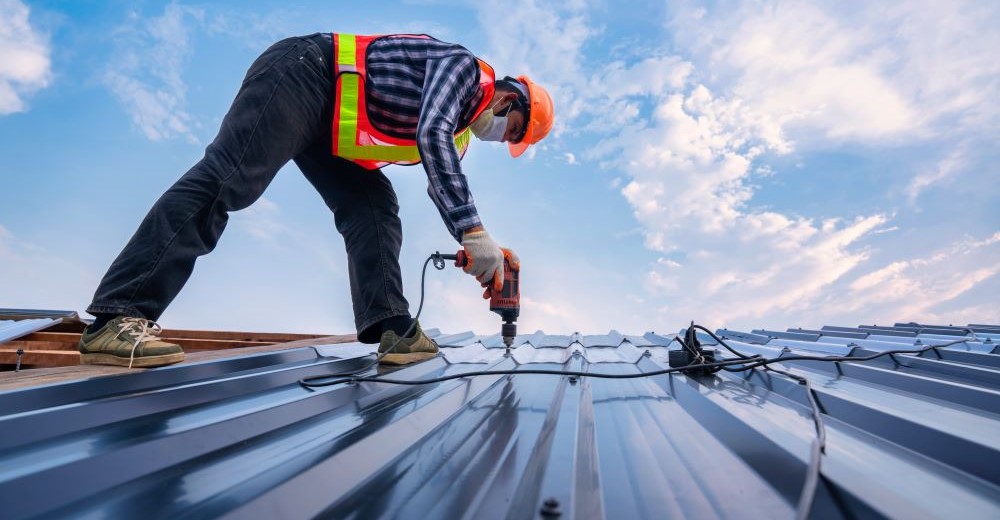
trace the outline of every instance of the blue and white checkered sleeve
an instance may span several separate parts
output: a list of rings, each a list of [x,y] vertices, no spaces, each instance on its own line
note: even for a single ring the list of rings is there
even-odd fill
[[[478,88],[479,68],[472,54],[457,54],[443,58],[428,60],[427,64],[416,139],[422,162],[429,180],[428,193],[438,208],[451,234],[460,242],[463,231],[481,224],[466,178],[461,169],[460,157],[454,142],[454,135],[463,106],[474,96]]]

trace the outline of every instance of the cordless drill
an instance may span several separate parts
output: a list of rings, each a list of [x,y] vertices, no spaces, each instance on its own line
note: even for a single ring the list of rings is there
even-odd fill
[[[519,270],[515,270],[505,258],[503,262],[503,286],[500,291],[496,291],[491,282],[489,288],[490,310],[499,314],[503,321],[500,333],[508,352],[516,335],[516,321],[519,315]],[[468,257],[463,249],[453,255],[443,254],[437,254],[440,258],[455,261],[455,267],[465,267],[468,263]]]

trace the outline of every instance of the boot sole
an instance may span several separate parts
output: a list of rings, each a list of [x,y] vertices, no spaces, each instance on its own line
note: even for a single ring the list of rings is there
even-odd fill
[[[133,358],[132,368],[147,368],[163,366],[177,363],[183,361],[185,356],[183,352],[157,356],[146,356]],[[129,358],[125,358],[103,353],[81,353],[81,364],[108,365],[129,367]]]
[[[415,352],[417,353],[395,354],[386,354],[380,361],[381,364],[390,365],[404,365],[426,360],[435,357],[438,353],[430,352]]]

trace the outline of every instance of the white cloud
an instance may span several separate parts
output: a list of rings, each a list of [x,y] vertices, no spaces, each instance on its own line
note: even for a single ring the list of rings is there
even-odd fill
[[[557,137],[563,130],[566,122],[571,120],[586,107],[585,97],[580,96],[580,86],[587,81],[582,67],[582,45],[597,31],[587,24],[585,6],[580,2],[571,2],[566,4],[538,2],[534,0],[525,0],[514,4],[490,2],[478,4],[480,24],[485,28],[490,50],[483,56],[502,74],[518,75],[526,74],[547,88],[559,112],[552,134]]]
[[[919,173],[913,178],[906,189],[906,193],[911,203],[914,202],[924,190],[933,185],[948,181],[967,167],[967,159],[966,152],[962,147],[958,147],[944,158],[939,161],[933,167]]]
[[[979,183],[974,167],[994,143],[982,138],[1000,132],[1000,81],[1000,64],[993,49],[1000,47],[1000,4],[993,2],[959,1],[952,2],[914,1],[816,3],[812,2],[770,0],[750,3],[723,1],[708,9],[689,3],[671,3],[674,12],[669,24],[674,37],[673,46],[696,66],[691,75],[730,98],[746,104],[771,124],[798,154],[819,150],[843,151],[848,146],[890,151],[897,147],[921,148],[927,164],[908,171],[902,163],[894,175],[911,177],[902,192],[912,205],[930,187],[958,185],[957,178]]]
[[[983,240],[961,239],[926,256],[902,261],[896,261],[859,277],[830,295],[832,301],[826,310],[833,314],[854,315],[861,311],[872,319],[887,322],[900,318],[925,323],[967,323],[972,317],[978,321],[993,322],[1000,320],[1000,308],[995,305],[995,289],[991,289],[986,297],[968,298],[960,302],[956,301],[975,288],[992,282],[995,288],[1000,268],[1000,231]]]
[[[733,93],[785,125],[796,128],[817,147],[838,140],[890,140],[910,136],[926,136],[949,132],[997,127],[999,84],[994,80],[1000,72],[994,49],[1000,47],[1000,34],[994,29],[1000,17],[1000,3],[968,1],[939,2],[910,1],[870,2],[853,1],[829,4],[789,1],[744,3],[722,2],[710,11],[685,5],[677,8],[670,25],[681,45],[693,51],[696,61],[718,82],[731,86]]]
[[[115,35],[115,52],[102,79],[124,105],[133,122],[152,141],[181,137],[192,143],[198,142],[193,133],[194,119],[186,110],[187,87],[182,78],[184,64],[191,51],[190,44],[191,25],[204,19],[200,10],[171,3],[165,7],[162,15],[145,19],[136,12],[132,12],[127,23],[118,29]]]
[[[967,269],[958,269],[941,260],[933,270],[902,252],[886,264],[872,266],[872,255],[886,231],[898,229],[892,208],[873,208],[862,214],[816,220],[774,207],[765,210],[752,206],[757,189],[750,179],[777,175],[763,160],[776,154],[835,148],[847,142],[876,147],[938,139],[948,130],[983,133],[996,125],[996,106],[998,65],[990,49],[998,48],[995,8],[934,3],[851,3],[844,6],[793,2],[722,3],[712,11],[681,6],[671,24],[676,40],[661,45],[683,56],[660,52],[628,61],[590,63],[582,49],[600,33],[582,9],[542,6],[529,0],[516,5],[506,20],[488,6],[481,14],[496,53],[552,82],[561,122],[568,130],[605,136],[580,156],[622,174],[621,191],[642,227],[647,248],[665,255],[648,267],[645,322],[679,323],[693,317],[715,324],[742,327],[786,323],[828,323],[840,317],[850,322],[866,315],[884,317],[880,306],[862,296],[867,291],[892,293],[900,276],[931,291],[939,301],[966,302],[965,309],[982,308],[969,294],[976,285],[995,279],[991,259],[970,254]],[[965,165],[961,149],[912,182],[907,192],[912,199],[928,186],[952,179]],[[941,316],[899,298],[885,310],[908,319]],[[544,31],[524,22],[528,20],[546,19]],[[836,297],[857,299],[857,305],[846,305]],[[941,77],[938,70],[952,71],[952,77]]]
[[[715,98],[704,86],[698,85],[687,94],[675,93],[660,99],[650,120],[611,139],[610,153],[629,158],[618,163],[632,178],[621,191],[632,206],[636,217],[646,228],[647,246],[656,251],[671,251],[680,236],[692,232],[719,235],[732,233],[734,225],[749,226],[750,233],[765,225],[780,225],[795,230],[803,226],[788,226],[786,217],[775,214],[747,215],[744,208],[754,192],[745,182],[754,158],[765,150],[784,151],[787,146],[774,124],[751,110],[740,101]]]
[[[25,97],[49,85],[52,79],[50,55],[51,51],[47,37],[31,26],[29,20],[30,8],[19,0],[0,0],[0,54],[3,58],[0,62],[0,115],[26,111]]]

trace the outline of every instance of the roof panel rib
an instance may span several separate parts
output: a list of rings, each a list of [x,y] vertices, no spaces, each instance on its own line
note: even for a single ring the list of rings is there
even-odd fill
[[[301,378],[357,370],[370,362],[375,345],[350,344],[310,347],[0,393],[0,431],[19,433],[0,436],[0,497],[6,518],[169,516],[224,517],[533,518],[558,511],[560,518],[784,518],[794,515],[816,435],[804,386],[785,375],[764,370],[696,376],[674,374],[628,379],[604,379],[519,373],[532,368],[635,375],[668,368],[668,352],[681,347],[671,334],[518,335],[509,354],[499,337],[427,330],[442,346],[440,356],[408,367],[369,369],[365,374],[411,381],[485,370],[516,370],[512,375],[491,374],[413,386],[368,381],[308,389],[297,384]],[[999,518],[1000,510],[1000,355],[972,328],[897,323],[894,327],[826,327],[785,332],[720,330],[717,334],[740,353],[785,359],[777,367],[811,381],[828,437],[813,512],[813,517],[926,517]],[[862,355],[941,342],[936,330],[968,331],[944,336],[968,342],[915,355],[897,354],[862,363],[803,360],[798,356]],[[707,336],[698,336],[723,359],[734,357]]]

